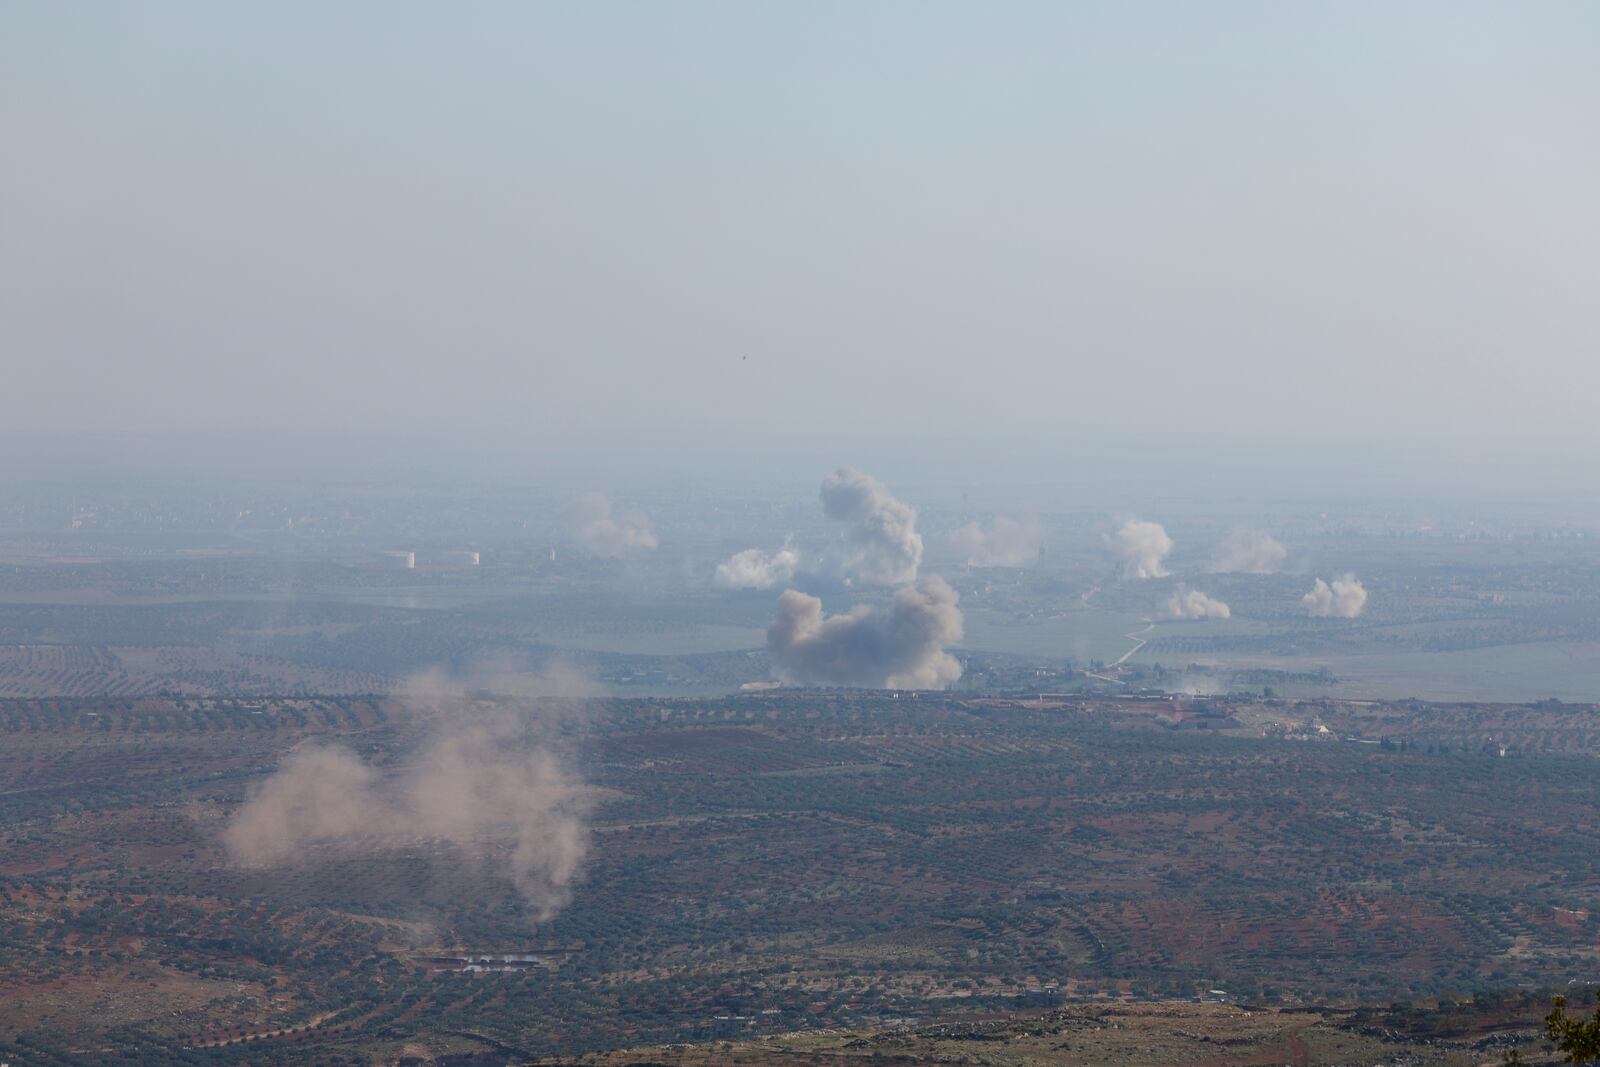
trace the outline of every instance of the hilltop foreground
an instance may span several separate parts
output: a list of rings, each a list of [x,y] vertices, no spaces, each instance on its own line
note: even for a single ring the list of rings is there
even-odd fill
[[[1529,1065],[1552,1062],[1542,1051],[1548,1048],[1534,1029],[1514,1026],[1503,1005],[1464,1017],[1442,1018],[1429,1012],[1408,1013],[1402,1018],[1348,1010],[1277,1009],[1216,1004],[1128,1004],[1113,1006],[1089,1006],[912,1027],[788,1034],[762,1040],[639,1049],[566,1061],[601,1067],[709,1067],[713,1065],[840,1064],[989,1064],[1016,1067],[1083,1067],[1102,1064],[1123,1067],[1279,1067],[1333,1067],[1337,1065],[1406,1065],[1410,1067],[1475,1067],[1503,1063],[1506,1052],[1515,1048]]]
[[[1592,907],[1600,873],[1600,718],[1591,704],[1459,705],[1234,699],[1045,698],[780,690],[720,699],[569,700],[557,708],[458,691],[446,733],[433,706],[395,697],[262,699],[165,698],[0,700],[0,1059],[29,1064],[174,1063],[514,1063],[692,1041],[694,1051],[640,1053],[642,1060],[700,1062],[725,1040],[746,1056],[1012,1057],[1005,1061],[1270,1063],[1472,1062],[1483,1026],[1462,1021],[1460,1045],[1384,1042],[1415,1022],[1306,1010],[1415,1002],[1422,1017],[1519,996],[1495,1026],[1535,1027],[1552,991],[1593,976],[1600,926]],[[546,792],[558,818],[518,829],[497,784],[503,779]],[[418,803],[450,785],[496,818],[452,821]],[[314,789],[349,818],[309,831],[296,799]],[[522,734],[483,739],[475,730],[514,714],[526,716],[533,748],[518,765]],[[541,861],[568,847],[570,866],[519,863],[518,832]]]

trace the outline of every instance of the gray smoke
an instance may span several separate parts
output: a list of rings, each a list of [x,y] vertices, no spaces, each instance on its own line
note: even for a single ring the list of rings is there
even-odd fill
[[[774,553],[753,547],[739,552],[717,566],[712,582],[721,589],[768,589],[791,580],[799,567],[800,556],[790,540],[782,548]]]
[[[881,585],[898,585],[915,581],[923,558],[923,538],[915,531],[916,513],[914,508],[892,497],[883,485],[864,472],[844,466],[828,476],[821,485],[820,496],[825,512],[829,518],[849,523],[834,563],[840,575],[850,581]]]
[[[997,514],[986,530],[975,521],[957,530],[951,537],[956,549],[964,555],[970,567],[1027,567],[1038,561],[1045,537],[1042,524],[1035,516],[1016,519]]]
[[[1211,618],[1226,619],[1231,617],[1231,610],[1226,603],[1196,590],[1181,588],[1167,601],[1167,612],[1174,619],[1198,619]]]
[[[1173,547],[1173,542],[1160,523],[1130,519],[1125,522],[1110,540],[1114,550],[1124,562],[1124,577],[1147,580],[1167,575],[1163,560]]]
[[[768,651],[776,676],[788,685],[943,689],[961,677],[961,664],[943,648],[962,639],[962,618],[956,592],[939,576],[929,576],[917,585],[899,588],[889,608],[859,605],[847,613],[825,617],[820,599],[791,589],[780,595],[777,617],[767,632]]]
[[[1320,578],[1316,579],[1313,589],[1302,598],[1302,603],[1312,617],[1354,618],[1362,614],[1368,593],[1353,574],[1347,574],[1329,584]]]
[[[1219,546],[1213,560],[1211,569],[1213,573],[1272,574],[1281,567],[1287,555],[1287,549],[1273,537],[1261,531],[1237,529],[1229,534]]]
[[[493,701],[470,696],[486,679],[461,680],[430,673],[413,679],[396,695],[414,718],[425,724],[425,739],[404,768],[385,776],[346,749],[332,744],[306,748],[288,757],[234,815],[224,835],[233,861],[246,866],[280,866],[300,860],[313,846],[347,852],[373,852],[433,842],[503,869],[541,921],[553,915],[568,900],[587,853],[588,794],[551,742],[550,729],[558,712],[539,700]]]
[[[601,493],[585,493],[576,498],[568,508],[567,521],[569,534],[574,543],[587,554],[601,558],[620,558],[652,551],[658,547],[658,540],[647,517],[637,511],[613,515],[611,502]]]

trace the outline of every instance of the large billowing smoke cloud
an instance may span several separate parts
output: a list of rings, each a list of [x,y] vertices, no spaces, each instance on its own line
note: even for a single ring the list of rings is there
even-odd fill
[[[918,584],[898,589],[889,608],[861,604],[847,613],[824,617],[821,600],[790,588],[780,596],[777,618],[768,629],[767,642],[774,673],[785,683],[803,685],[941,689],[957,681],[962,667],[943,647],[962,638],[962,618],[956,592],[940,577],[931,575]]]
[[[727,589],[768,589],[791,580],[799,567],[800,555],[789,541],[775,553],[752,547],[735,554],[717,567],[713,580],[716,586]]]
[[[1000,515],[994,517],[987,530],[975,521],[957,530],[952,538],[956,548],[965,555],[969,566],[978,567],[1027,567],[1038,561],[1042,550],[1044,538],[1043,526],[1035,516],[1016,519]]]
[[[1174,543],[1160,523],[1130,519],[1122,525],[1111,539],[1111,543],[1118,556],[1124,561],[1124,577],[1143,579],[1163,577],[1168,573],[1164,566],[1164,560]]]
[[[350,853],[378,851],[433,842],[504,871],[542,922],[564,905],[582,868],[587,849],[586,817],[589,805],[584,787],[557,752],[551,730],[557,714],[545,701],[523,697],[507,701],[470,697],[484,679],[458,680],[431,673],[411,680],[397,696],[423,728],[425,739],[400,769],[382,773],[345,748],[329,745],[304,748],[288,757],[233,816],[224,839],[233,861],[248,866],[280,866],[298,861],[312,848]]]
[[[1231,610],[1226,603],[1196,590],[1181,588],[1167,601],[1167,612],[1174,619],[1202,619],[1207,618],[1226,619],[1231,617]]]
[[[1336,579],[1330,584],[1320,578],[1316,579],[1313,589],[1302,598],[1302,602],[1312,617],[1354,618],[1362,614],[1368,593],[1353,574],[1347,574],[1342,578]]]
[[[898,585],[915,581],[921,564],[924,548],[922,536],[916,531],[916,510],[894,498],[880,482],[858,470],[844,466],[831,474],[821,484],[820,497],[828,518],[849,523],[836,563],[839,573],[848,580],[876,585]]]
[[[659,544],[648,517],[635,511],[614,515],[610,501],[601,493],[585,493],[576,498],[569,507],[567,517],[569,534],[576,545],[583,551],[595,557],[611,559],[653,551]]]
[[[1219,546],[1213,560],[1211,570],[1216,573],[1272,574],[1281,567],[1287,555],[1287,549],[1273,537],[1260,531],[1239,529],[1231,532]]]
[[[261,785],[230,823],[225,838],[233,859],[250,866],[281,864],[294,859],[308,844],[359,837],[381,823],[388,806],[375,794],[376,773],[346,749],[332,746],[301,749],[284,760],[276,773]]]

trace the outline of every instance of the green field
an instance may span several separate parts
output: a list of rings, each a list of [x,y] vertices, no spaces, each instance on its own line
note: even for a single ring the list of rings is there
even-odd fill
[[[983,611],[969,611],[965,618],[965,647],[969,649],[1056,658],[1086,664],[1094,661],[1111,662],[1126,653],[1135,644],[1125,634],[1144,628],[1145,620],[1139,615],[1074,606],[1069,609],[1040,618],[1018,620]]]

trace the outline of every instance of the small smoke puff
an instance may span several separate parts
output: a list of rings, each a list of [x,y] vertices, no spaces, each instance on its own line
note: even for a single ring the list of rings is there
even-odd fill
[[[570,536],[580,549],[592,556],[610,559],[654,551],[659,543],[647,517],[637,512],[630,512],[614,515],[611,503],[602,493],[585,493],[576,498],[568,509],[567,519]]]
[[[796,572],[800,562],[799,554],[788,541],[783,548],[775,552],[768,552],[757,548],[745,549],[718,565],[712,582],[721,589],[768,589],[791,580]]]
[[[1231,532],[1218,547],[1211,570],[1216,573],[1272,574],[1281,567],[1287,556],[1287,549],[1273,537],[1260,531],[1239,529]]]
[[[1367,592],[1353,574],[1346,574],[1343,578],[1337,579],[1330,584],[1320,578],[1316,579],[1313,589],[1302,598],[1302,603],[1312,617],[1355,618],[1361,614],[1367,599]]]
[[[849,580],[882,585],[899,585],[915,581],[923,558],[924,542],[916,527],[917,514],[914,508],[896,499],[874,478],[854,468],[843,467],[830,474],[822,483],[819,494],[827,517],[851,524],[843,536],[841,552],[834,563],[841,576]]]
[[[962,639],[962,618],[956,592],[941,578],[931,575],[917,585],[898,589],[889,608],[861,605],[844,614],[824,616],[821,600],[790,588],[780,596],[777,618],[768,629],[767,644],[775,675],[784,683],[801,685],[941,689],[960,679],[961,664],[944,650],[946,645]]]
[[[1037,561],[1042,551],[1044,536],[1043,526],[1037,518],[1029,516],[1019,520],[1000,515],[995,516],[986,530],[975,521],[957,530],[952,537],[956,549],[965,555],[968,565],[975,567],[1028,567]]]
[[[1175,544],[1160,523],[1131,519],[1121,526],[1110,541],[1117,554],[1124,562],[1124,577],[1146,579],[1166,576],[1164,560]]]
[[[1181,589],[1167,601],[1167,612],[1174,619],[1202,619],[1207,618],[1226,619],[1231,617],[1231,610],[1227,604],[1200,591],[1189,589]]]

